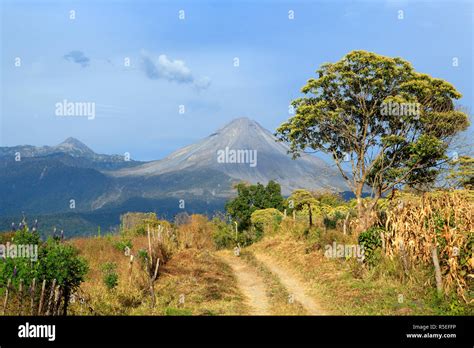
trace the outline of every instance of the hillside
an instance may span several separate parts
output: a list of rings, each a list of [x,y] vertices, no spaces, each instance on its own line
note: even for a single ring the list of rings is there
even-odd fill
[[[238,118],[201,141],[178,150],[161,160],[148,162],[126,161],[123,156],[98,154],[77,139],[69,138],[57,145],[36,147],[27,145],[0,148],[0,196],[0,229],[6,229],[15,221],[19,221],[23,214],[32,219],[36,218],[42,222],[44,227],[51,230],[55,226],[72,234],[90,234],[100,226],[105,231],[117,225],[120,214],[130,211],[154,211],[163,217],[170,218],[184,209],[179,204],[184,201],[186,212],[212,215],[218,211],[222,211],[225,201],[235,194],[233,185],[241,181],[266,184],[269,180],[275,180],[281,185],[283,194],[288,195],[296,188],[318,189],[324,188],[342,192],[347,189],[340,174],[322,160],[312,155],[304,155],[294,161],[288,153],[288,146],[277,141],[271,133],[256,122],[246,118]],[[237,157],[232,158],[232,151],[236,151]],[[18,154],[22,155],[19,161],[15,158]],[[54,215],[57,221],[50,223]],[[74,199],[74,208],[70,207]]]

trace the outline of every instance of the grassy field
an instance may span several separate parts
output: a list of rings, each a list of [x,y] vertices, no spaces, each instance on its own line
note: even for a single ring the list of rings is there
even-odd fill
[[[129,257],[113,246],[121,237],[99,237],[75,239],[70,242],[80,250],[80,254],[88,260],[90,268],[86,281],[81,286],[81,293],[85,299],[85,303],[75,302],[71,308],[71,314],[86,315],[227,315],[231,314],[238,315],[247,313],[247,308],[242,303],[242,298],[235,284],[235,278],[228,266],[220,261],[210,250],[186,249],[178,251],[165,265],[160,268],[160,275],[155,287],[157,303],[154,309],[150,308],[150,296],[142,268],[138,262],[133,263],[130,280],[129,264]],[[107,289],[102,279],[103,275],[100,267],[107,262],[113,262],[117,264],[118,286],[112,290]],[[139,236],[132,239],[132,244],[138,248],[146,245],[146,237]]]

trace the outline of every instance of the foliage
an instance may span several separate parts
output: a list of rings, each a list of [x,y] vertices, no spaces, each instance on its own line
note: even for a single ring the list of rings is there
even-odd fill
[[[117,287],[118,283],[118,275],[116,271],[117,267],[117,264],[112,262],[108,262],[102,265],[103,278],[103,282],[106,287],[109,291],[112,290]]]
[[[236,246],[238,244],[238,240],[236,240],[236,236],[235,229],[233,229],[231,225],[228,224],[224,221],[218,218],[213,218],[212,222],[216,228],[213,235],[213,239],[215,244],[218,249],[228,248]],[[237,234],[240,236],[243,234]]]
[[[126,248],[132,249],[133,245],[131,239],[129,238],[123,238],[119,240],[114,242],[114,244],[113,244],[116,249],[122,252],[125,252]]]
[[[292,102],[297,114],[280,126],[276,135],[282,141],[288,142],[295,158],[305,150],[326,152],[332,156],[340,172],[358,199],[358,211],[360,219],[365,211],[361,198],[365,186],[370,185],[376,198],[398,185],[412,185],[433,181],[436,177],[440,166],[446,159],[445,153],[450,140],[458,133],[469,126],[468,115],[454,108],[454,100],[461,98],[461,94],[448,82],[415,71],[410,63],[400,58],[391,58],[364,51],[352,51],[338,62],[323,64],[317,72],[317,78],[313,78],[301,89],[305,96]],[[351,175],[346,174],[343,162],[350,162]]]
[[[474,189],[474,158],[469,156],[462,156],[457,159],[450,162],[451,168],[447,179],[453,181],[452,187],[457,188]]]
[[[382,245],[381,233],[384,233],[384,229],[377,227],[372,227],[367,230],[359,234],[358,240],[359,244],[364,248],[364,261],[368,263],[368,264],[372,266],[376,264],[377,258],[377,251]]]
[[[144,265],[146,265],[148,263],[148,259],[149,259],[148,253],[146,249],[139,249],[137,253],[138,260]]]
[[[312,192],[313,197],[321,204],[333,207],[337,207],[345,204],[345,202],[341,195],[335,192],[334,192],[327,190],[321,190],[317,191]]]
[[[260,237],[264,234],[265,228],[269,228],[274,232],[278,227],[284,215],[278,210],[274,208],[268,208],[266,209],[260,209],[253,212],[251,216],[251,221],[253,226],[254,226]]]
[[[342,211],[336,210],[331,213],[333,214],[328,215],[323,218],[323,222],[326,228],[335,229],[337,226],[338,221],[344,219],[346,214],[345,215]]]
[[[15,233],[12,239],[12,242],[16,244],[31,245],[39,245],[41,241],[40,242],[40,237],[39,233],[35,231],[31,231],[25,226],[24,228],[17,231]]]
[[[68,291],[65,292],[71,292],[78,288],[80,284],[84,281],[84,278],[88,271],[88,266],[86,262],[82,257],[78,256],[78,250],[71,245],[60,243],[51,239],[49,239],[39,251],[39,261],[37,271],[37,279],[45,279],[50,282],[54,279]]]
[[[259,209],[274,208],[281,211],[284,209],[284,200],[281,194],[281,188],[279,184],[270,180],[266,187],[259,183],[255,185],[251,185],[244,183],[240,183],[236,185],[237,191],[237,197],[232,200],[227,202],[225,207],[227,212],[232,219],[238,223],[238,229],[241,231],[249,229],[251,225],[251,216],[254,211]]]
[[[296,189],[291,195],[288,199],[288,204],[290,208],[294,208],[295,210],[299,211],[306,207],[308,212],[309,221],[309,225],[312,226],[313,222],[312,217],[312,211],[313,207],[319,203],[316,198],[312,194],[312,193],[306,190],[300,189]]]

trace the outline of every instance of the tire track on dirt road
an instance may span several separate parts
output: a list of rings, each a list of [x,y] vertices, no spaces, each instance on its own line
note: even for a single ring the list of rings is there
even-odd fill
[[[282,285],[286,288],[288,292],[294,296],[294,300],[299,302],[305,309],[309,315],[327,315],[318,302],[311,296],[307,295],[308,287],[291,272],[277,264],[275,260],[266,254],[254,252],[254,257],[279,278]]]
[[[250,308],[250,315],[267,315],[271,314],[269,308],[269,303],[264,282],[256,270],[243,260],[236,256],[231,251],[223,251],[216,254],[227,264],[231,267],[236,277],[238,286],[241,291],[245,296],[247,300],[246,303]]]

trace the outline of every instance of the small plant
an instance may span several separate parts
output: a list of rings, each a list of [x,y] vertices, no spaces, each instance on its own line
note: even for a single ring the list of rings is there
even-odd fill
[[[114,263],[112,262],[108,262],[102,265],[103,279],[104,284],[109,291],[110,291],[116,288],[118,284],[118,275],[116,271],[117,267],[118,266]]]
[[[215,227],[212,236],[215,245],[217,249],[232,248],[238,245],[243,246],[249,245],[253,242],[255,237],[248,231],[236,230],[235,225],[228,224],[218,218],[213,218],[212,223]]]
[[[169,316],[188,316],[192,315],[192,311],[188,309],[177,308],[171,307],[166,307],[165,312],[164,310],[164,315]]]
[[[359,235],[358,241],[360,245],[364,248],[365,261],[371,266],[375,265],[377,261],[377,255],[376,250],[382,246],[381,233],[383,233],[384,229],[377,227],[372,227],[367,230],[363,232]]]
[[[32,245],[39,245],[41,241],[40,240],[40,236],[38,232],[34,231],[30,231],[26,225],[24,228],[17,231],[16,232],[13,237],[12,240],[15,244]]]
[[[114,248],[122,252],[125,252],[126,249],[132,249],[133,245],[131,239],[123,239],[113,243]]]

